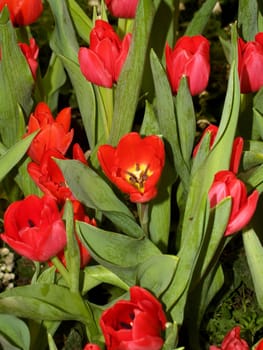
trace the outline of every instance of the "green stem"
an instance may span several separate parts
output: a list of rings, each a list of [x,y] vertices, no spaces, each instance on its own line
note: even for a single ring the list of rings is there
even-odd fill
[[[113,111],[114,101],[113,103],[114,97],[114,88],[110,89],[112,88],[99,87],[99,89],[102,99],[104,107],[105,113],[107,120],[107,136],[108,136],[111,129],[112,123]]]
[[[70,287],[70,278],[69,274],[67,270],[63,264],[56,255],[55,257],[52,258],[51,261],[56,268],[62,276],[66,282],[69,287]]]
[[[148,203],[138,203],[137,206],[139,218],[141,226],[144,231],[147,237],[149,234],[148,227],[149,219],[148,215],[149,207]]]

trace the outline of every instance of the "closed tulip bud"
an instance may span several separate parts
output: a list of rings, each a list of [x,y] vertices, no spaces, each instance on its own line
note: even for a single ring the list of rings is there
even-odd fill
[[[187,76],[189,88],[192,96],[196,95],[202,92],[206,89],[208,83],[210,71],[210,64],[209,53],[210,45],[208,40],[200,34],[192,37],[188,36],[184,36],[179,39],[173,49],[167,44],[165,49],[166,63],[166,70],[173,94],[178,92],[180,81],[182,76]]]
[[[263,31],[255,36],[255,41],[245,42],[239,37],[238,44],[238,69],[240,81],[240,87],[241,93],[249,93],[258,91],[263,85],[263,75],[258,73],[263,70]]]
[[[105,2],[109,11],[113,16],[123,18],[134,18],[136,13],[136,9],[138,4],[138,0],[105,0]]]
[[[108,22],[101,20],[97,20],[93,29],[90,35],[90,48],[81,47],[79,51],[78,57],[81,71],[87,80],[97,85],[110,88],[116,83],[120,74],[123,65],[126,59],[129,50],[131,38],[131,34],[127,34],[122,41]]]
[[[0,0],[0,11],[2,10],[5,5],[6,5],[9,11],[11,20],[14,25],[17,26],[24,26],[29,25],[36,21],[40,16],[42,14],[43,8],[42,0]]]
[[[248,224],[255,212],[259,196],[258,190],[254,190],[248,197],[245,185],[241,180],[237,179],[235,174],[230,171],[224,170],[219,172],[214,176],[214,181],[209,191],[210,205],[212,209],[214,207],[225,198],[230,196],[232,200],[232,204],[231,211],[229,219],[226,230],[224,234],[226,236],[230,235],[239,231]]]

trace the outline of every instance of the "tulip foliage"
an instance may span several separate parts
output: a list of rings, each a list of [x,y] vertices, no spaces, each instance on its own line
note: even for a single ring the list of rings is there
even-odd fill
[[[213,47],[207,26],[209,19],[214,16],[215,0],[204,0],[186,25],[181,25],[181,2],[169,0],[101,0],[83,8],[74,0],[21,1],[0,1],[0,164],[2,228],[0,246],[9,246],[17,255],[32,262],[34,272],[29,283],[0,292],[0,344],[9,349],[57,349],[56,336],[68,320],[80,324],[83,331],[80,348],[87,350],[197,350],[262,349],[262,333],[251,339],[245,339],[240,324],[229,328],[219,344],[200,335],[201,322],[226,282],[222,262],[227,250],[236,239],[241,244],[252,281],[258,308],[263,310],[263,263],[261,194],[263,189],[263,20],[257,0],[240,1],[238,14],[224,37],[219,38],[227,70],[224,77],[226,83],[220,108],[213,89],[215,62]],[[43,25],[48,32],[44,43],[38,39],[36,23],[43,24],[48,17],[52,25]]]

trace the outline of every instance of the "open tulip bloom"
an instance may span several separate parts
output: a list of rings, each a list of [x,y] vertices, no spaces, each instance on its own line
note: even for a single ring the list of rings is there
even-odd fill
[[[1,216],[0,247],[0,348],[30,350],[84,349],[88,350],[263,350],[263,273],[263,235],[261,194],[263,190],[263,23],[260,0],[239,1],[236,13],[228,13],[227,6],[238,1],[110,0],[91,1],[63,0],[0,0],[0,212]],[[30,269],[20,277],[24,266]]]

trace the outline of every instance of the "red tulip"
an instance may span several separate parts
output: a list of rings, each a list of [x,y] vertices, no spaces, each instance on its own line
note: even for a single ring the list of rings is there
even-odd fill
[[[33,180],[42,191],[47,195],[55,199],[60,203],[65,201],[67,199],[74,199],[73,195],[70,189],[66,184],[63,174],[59,167],[53,158],[62,159],[66,159],[60,152],[53,150],[47,150],[43,156],[41,160],[40,164],[33,162],[29,162],[27,169],[29,174]]]
[[[258,190],[254,190],[250,196],[247,196],[246,188],[244,183],[238,179],[236,177],[234,173],[230,171],[225,170],[217,173],[214,178],[214,181],[209,191],[210,205],[212,209],[214,207],[225,198],[229,196],[232,198],[232,207],[230,216],[226,230],[224,234],[226,236],[232,234],[241,230],[244,226],[248,224],[255,212],[259,196]]]
[[[163,344],[163,340],[161,337],[161,333],[165,328],[166,318],[161,305],[158,300],[153,297],[149,292],[142,288],[137,286],[130,287],[130,301],[122,300],[118,301],[111,307],[103,312],[100,320],[100,324],[105,340],[107,350],[160,350]]]
[[[131,34],[127,34],[122,41],[120,39],[108,22],[101,20],[97,20],[94,27],[91,32],[90,37],[90,48],[81,47],[78,56],[81,71],[87,80],[98,85],[111,88],[117,81],[123,65],[127,56],[131,39]]]
[[[179,88],[179,84],[182,76],[186,76],[188,79],[189,88],[192,95],[196,95],[202,92],[206,89],[208,83],[210,71],[209,46],[210,46],[209,41],[201,35],[197,35],[192,37],[184,36],[179,39],[173,49],[167,44],[165,49],[166,61],[166,70],[173,94],[177,94]]]
[[[62,172],[57,164],[53,158],[62,159],[67,159],[61,153],[55,150],[48,149],[45,153],[42,158],[40,164],[33,162],[29,162],[27,169],[29,174],[33,180],[42,191],[46,194],[57,200],[59,203],[63,202],[67,199],[75,199],[70,189],[66,184],[65,179]],[[80,160],[82,163],[87,164],[85,157],[83,152],[78,144],[74,144],[73,149],[73,159]]]
[[[108,9],[113,16],[123,18],[134,18],[135,16],[138,3],[138,0],[105,0]]]
[[[221,347],[211,346],[210,345],[210,350],[249,350],[249,347],[246,341],[245,340],[240,338],[240,327],[238,326],[236,326],[226,335],[222,343]]]
[[[101,350],[101,349],[98,345],[89,343],[90,344],[86,344],[83,350]]]
[[[263,350],[263,338],[257,345],[255,349],[256,350]]]
[[[32,260],[39,261],[46,261],[50,259],[63,249],[66,244],[66,236],[65,227],[56,203],[53,199],[48,196],[40,198],[35,195],[31,195],[22,200],[14,202],[8,207],[4,215],[4,226],[5,232],[1,236],[2,240],[4,241],[18,253]]]
[[[164,165],[165,157],[164,145],[160,137],[154,135],[143,138],[136,132],[132,132],[123,136],[116,148],[109,145],[100,146],[98,152],[98,158],[101,166],[105,174],[121,191],[130,195],[130,200],[133,202],[147,202],[156,196],[157,192],[156,186],[161,174]]]
[[[238,172],[240,161],[242,154],[244,141],[242,137],[236,137],[233,143],[232,152],[229,169],[234,173],[236,174]],[[201,144],[204,137],[207,133],[210,133],[210,149],[211,149],[214,143],[218,131],[218,127],[214,125],[210,124],[204,131],[202,136],[199,142],[198,143],[195,147],[193,153],[193,157],[195,157],[199,149]]]
[[[42,13],[43,9],[42,0],[0,0],[0,12],[6,4],[10,13],[10,17],[12,22],[15,26],[22,26],[29,25],[34,22],[39,18]]]
[[[238,43],[238,69],[240,81],[240,85],[241,93],[246,93],[255,92],[259,90],[263,85],[263,78],[262,74],[258,74],[263,70],[263,31],[255,36],[255,41],[245,43],[240,37]]]
[[[48,106],[44,102],[40,102],[36,107],[34,113],[31,114],[28,125],[28,130],[26,136],[39,129],[41,130],[34,139],[30,146],[28,150],[28,154],[31,159],[36,163],[40,163],[42,157],[47,150],[55,150],[65,154],[67,150],[70,145],[73,138],[73,128],[69,131],[71,119],[71,108],[65,108],[59,112],[55,121]]]
[[[36,43],[34,38],[30,38],[30,40],[29,45],[25,43],[19,43],[19,45],[25,57],[26,58],[31,71],[34,79],[36,79],[36,74],[38,66],[37,57],[38,59],[39,48]]]

